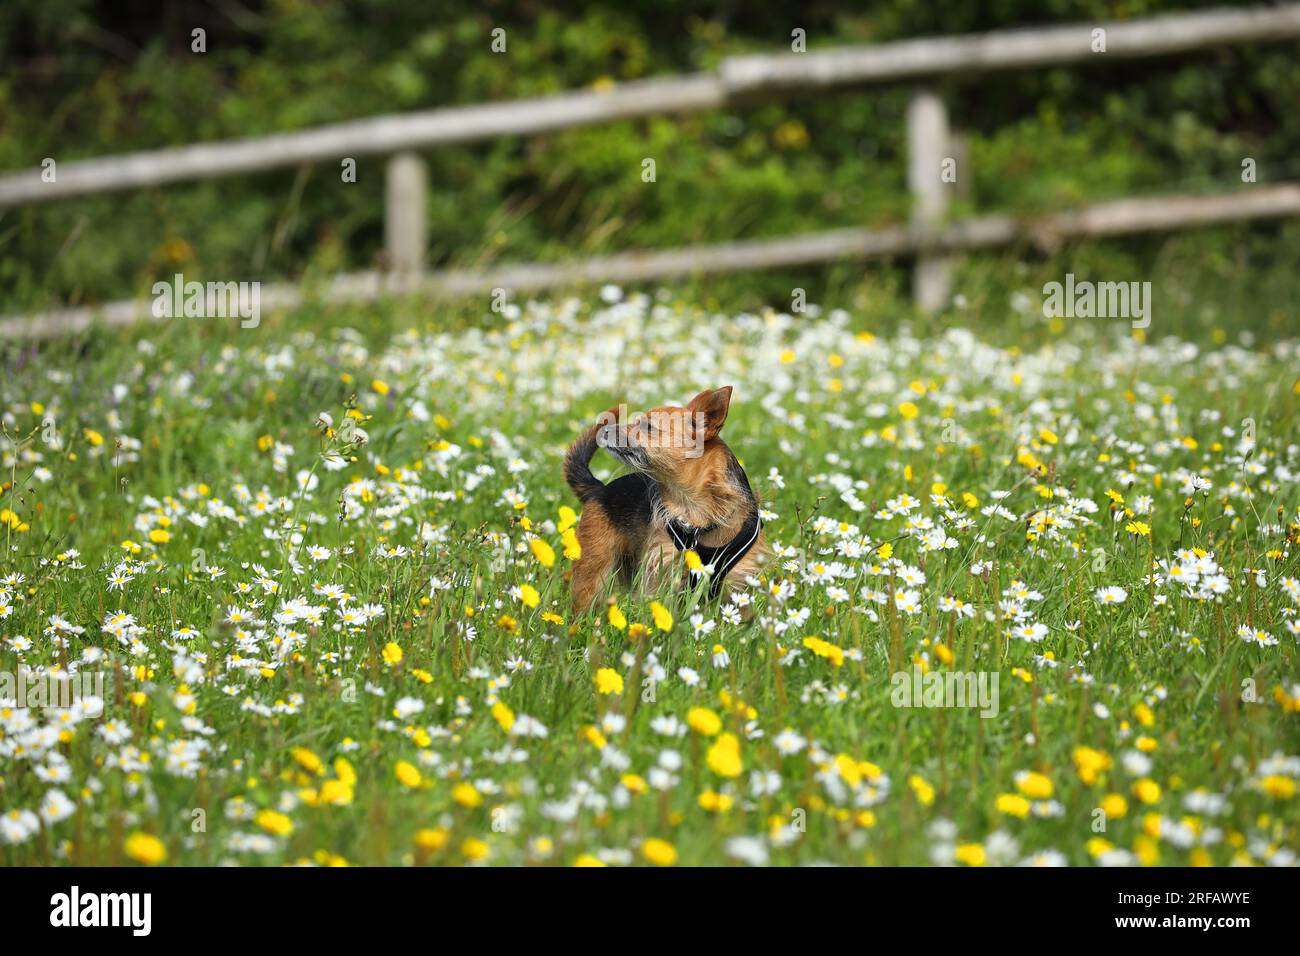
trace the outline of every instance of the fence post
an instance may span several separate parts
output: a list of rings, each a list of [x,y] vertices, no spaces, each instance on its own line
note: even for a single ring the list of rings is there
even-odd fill
[[[907,113],[908,141],[908,184],[914,199],[911,219],[916,226],[937,227],[942,223],[948,206],[948,186],[941,177],[944,159],[950,156],[950,137],[947,113],[942,100],[930,90],[919,90],[912,96]],[[932,312],[941,308],[949,301],[951,280],[951,258],[947,256],[929,255],[922,253],[916,259],[913,277],[913,296],[918,307]]]
[[[388,159],[386,170],[384,225],[385,233],[385,246],[389,268],[396,273],[414,274],[422,271],[426,249],[426,192],[427,174],[425,161],[413,152],[401,152]]]

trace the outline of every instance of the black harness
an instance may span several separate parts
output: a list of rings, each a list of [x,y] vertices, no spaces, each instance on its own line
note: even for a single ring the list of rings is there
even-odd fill
[[[714,569],[709,588],[709,599],[714,601],[718,598],[727,575],[749,551],[756,542],[761,526],[758,510],[753,508],[737,535],[722,546],[705,546],[698,543],[700,537],[713,531],[718,526],[694,527],[672,518],[667,525],[669,535],[678,551],[694,550],[704,565],[713,565]]]

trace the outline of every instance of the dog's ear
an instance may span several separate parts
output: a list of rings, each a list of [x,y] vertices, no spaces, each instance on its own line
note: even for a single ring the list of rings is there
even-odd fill
[[[725,386],[718,389],[706,389],[693,398],[687,407],[693,415],[703,415],[703,440],[707,441],[716,437],[726,421],[732,392],[732,386]]]

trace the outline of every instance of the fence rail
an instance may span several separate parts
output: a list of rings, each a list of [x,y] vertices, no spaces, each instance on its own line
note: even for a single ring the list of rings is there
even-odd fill
[[[1247,219],[1300,216],[1300,184],[1282,184],[1215,196],[1175,195],[1099,203],[1054,216],[1023,220],[1006,214],[969,218],[935,229],[912,226],[879,230],[843,229],[775,239],[739,241],[659,251],[628,252],[567,263],[530,263],[485,270],[444,270],[423,274],[368,271],[338,275],[314,291],[294,284],[274,284],[261,289],[262,308],[291,308],[315,298],[333,303],[367,302],[394,296],[415,295],[437,299],[454,299],[498,289],[527,292],[605,282],[639,282],[693,274],[702,275],[849,260],[869,260],[923,253],[939,254],[994,248],[1021,241],[1049,250],[1065,240],[1204,226]],[[143,299],[113,303],[102,307],[55,310],[0,323],[0,337],[58,338],[86,329],[96,321],[120,326],[150,317],[150,302]]]
[[[1125,22],[1080,24],[905,41],[816,52],[729,57],[715,71],[626,83],[607,90],[579,91],[532,99],[375,117],[294,132],[60,163],[51,182],[39,168],[0,175],[0,208],[365,156],[388,155],[385,221],[386,246],[393,276],[365,273],[337,277],[338,294],[405,289],[476,291],[484,287],[542,288],[576,282],[622,281],[860,257],[918,254],[917,302],[932,309],[947,299],[948,260],[938,253],[1007,243],[1024,234],[1024,226],[1009,217],[989,216],[944,226],[951,185],[941,185],[938,164],[959,151],[941,99],[923,86],[916,90],[909,112],[909,183],[917,200],[911,226],[881,230],[848,230],[758,242],[740,242],[656,252],[632,252],[562,265],[522,264],[479,273],[455,270],[423,275],[425,167],[413,150],[504,136],[524,136],[648,116],[747,105],[831,88],[917,81],[1119,58],[1138,58],[1244,43],[1300,38],[1300,4],[1179,14]],[[1282,185],[1208,197],[1177,197],[1102,204],[1038,223],[1066,235],[1105,235],[1107,216],[1131,231],[1267,216],[1295,215],[1296,185]],[[44,328],[69,330],[87,325],[93,312],[112,324],[149,316],[137,302],[117,302],[95,309],[64,310],[0,322],[0,336],[41,334]]]

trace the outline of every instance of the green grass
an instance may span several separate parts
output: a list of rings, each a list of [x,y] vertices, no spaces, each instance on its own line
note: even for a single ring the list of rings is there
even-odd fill
[[[1007,333],[978,303],[937,323],[903,322],[872,336],[862,314],[733,315],[637,298],[616,304],[554,300],[526,307],[519,319],[438,312],[418,304],[269,318],[255,331],[194,319],[5,357],[0,671],[70,666],[106,674],[106,714],[78,721],[40,711],[0,710],[0,863],[101,863],[165,856],[167,864],[574,862],[968,863],[1295,862],[1300,735],[1297,697],[1300,348],[1294,340],[1196,345],[1161,336],[1137,342],[1122,323],[1093,320]],[[562,521],[577,504],[560,477],[560,455],[581,426],[619,400],[639,410],[726,383],[737,389],[724,435],[762,494],[774,556],[753,588],[754,618],[742,624],[682,593],[616,596],[626,627],[569,613]],[[916,666],[998,676],[997,716],[954,707],[895,708],[890,676]],[[369,439],[360,445],[317,424],[322,411],[339,424],[350,408]],[[30,822],[53,790],[71,802],[44,826]],[[969,618],[938,609],[949,596],[974,607]],[[657,598],[673,621],[657,628],[649,603]],[[1127,598],[1107,607],[1096,594],[1114,586]],[[1194,588],[1172,581],[1200,561]],[[1015,632],[1036,623],[1046,630],[1032,643]],[[955,545],[931,550],[936,527]]]

